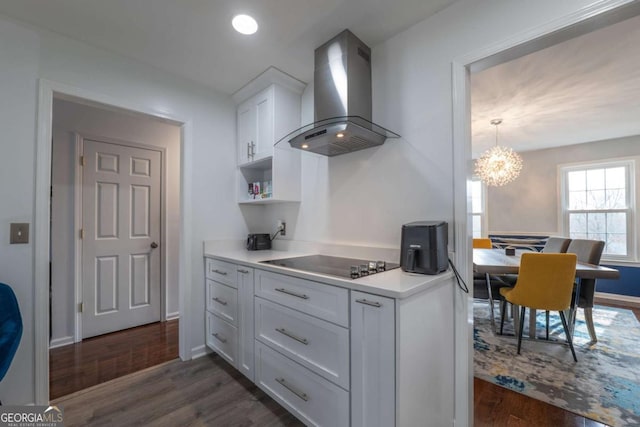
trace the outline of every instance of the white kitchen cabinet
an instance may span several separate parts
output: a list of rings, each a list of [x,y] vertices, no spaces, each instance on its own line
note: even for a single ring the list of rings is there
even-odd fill
[[[260,298],[255,298],[255,334],[256,338],[286,356],[345,389],[349,390],[349,330],[345,328],[271,302]]]
[[[206,312],[206,345],[213,350],[233,366],[237,367],[237,328],[228,322],[210,312]]]
[[[317,282],[261,270],[257,270],[255,280],[255,295],[302,312],[348,328],[349,317],[348,312],[349,303],[348,293],[346,289]]]
[[[395,300],[388,298],[355,291],[351,291],[351,425],[355,427],[393,427],[395,423]]]
[[[296,363],[267,346],[257,341],[256,346],[256,379],[255,383],[269,395],[281,404],[308,426],[335,427],[349,427],[349,393],[331,382]]]
[[[253,381],[254,379],[254,270],[243,266],[237,266],[237,273],[238,293],[239,307],[238,311],[239,325],[239,337],[238,342],[239,346],[238,355],[238,363],[237,368],[246,376]]]
[[[254,377],[254,269],[220,260],[205,258],[206,280],[206,345],[213,350],[253,381]]]
[[[275,119],[274,104],[276,93],[276,89],[274,85],[271,86],[252,97],[240,105],[237,109],[237,136],[238,164],[241,165],[268,157],[272,155],[275,142],[274,123]]]
[[[207,292],[206,296],[207,300],[207,311],[214,314],[232,324],[237,326],[238,298],[238,291],[237,289],[209,279],[206,279],[207,285]]]
[[[239,104],[237,108],[237,158],[238,162],[237,183],[237,201],[243,204],[261,204],[279,202],[300,202],[301,156],[300,150],[292,149],[287,142],[275,145],[281,138],[300,127],[301,96],[305,84],[271,67],[232,96]],[[248,192],[251,183],[259,183],[262,194],[252,195]],[[271,193],[265,193],[266,182],[270,182]]]
[[[437,427],[454,425],[454,306],[455,286],[451,275],[425,276],[423,289],[396,298],[376,295],[374,291],[388,292],[389,285],[384,278],[399,282],[415,280],[416,275],[404,275],[398,271],[373,276],[370,285],[359,281],[345,281],[343,286],[336,282],[326,283],[318,276],[304,278],[262,269],[262,264],[241,258],[237,264],[208,254],[206,262],[208,294],[206,343],[261,388],[306,424],[324,426]],[[237,313],[228,306],[234,294],[237,290]]]

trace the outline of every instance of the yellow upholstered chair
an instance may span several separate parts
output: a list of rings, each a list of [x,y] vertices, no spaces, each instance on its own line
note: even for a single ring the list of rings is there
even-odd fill
[[[500,287],[505,286],[503,282],[495,277],[492,277],[488,274],[474,273],[474,298],[486,299],[489,301],[491,322],[492,328],[494,332],[496,331],[494,309],[494,291],[496,294]],[[492,249],[492,241],[488,238],[473,238],[472,245],[473,249]]]
[[[492,247],[492,243],[491,239],[487,238],[473,238],[473,248],[484,249],[491,249]]]
[[[569,309],[571,305],[577,258],[576,254],[542,253],[532,253],[522,253],[517,281],[513,288],[503,288],[499,290],[504,299],[502,308],[501,325],[501,334],[504,322],[504,315],[507,301],[520,307],[520,316],[518,336],[517,353],[520,354],[525,314],[526,308],[550,311],[558,311],[563,325],[564,331],[574,359],[577,363],[576,356],[564,311]]]

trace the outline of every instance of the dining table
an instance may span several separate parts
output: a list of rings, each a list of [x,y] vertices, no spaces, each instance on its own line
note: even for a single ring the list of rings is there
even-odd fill
[[[474,273],[479,273],[491,276],[494,275],[517,275],[519,271],[520,259],[522,253],[531,252],[526,250],[516,250],[514,255],[507,255],[505,249],[479,249],[473,248],[473,269]],[[615,269],[598,265],[590,264],[578,261],[576,265],[576,293],[579,293],[579,287],[580,279],[618,279],[621,273]],[[529,324],[529,338],[536,339],[536,309],[530,309]],[[575,306],[576,300],[571,308],[572,312],[577,308]]]

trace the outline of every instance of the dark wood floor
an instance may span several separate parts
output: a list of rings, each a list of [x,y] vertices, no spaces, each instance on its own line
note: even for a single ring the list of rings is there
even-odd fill
[[[127,373],[177,358],[178,352],[178,323],[174,321],[149,325],[86,340],[82,343],[51,350],[50,362],[51,368],[50,393],[55,404],[64,405],[65,425],[138,425],[151,423],[156,425],[277,426],[297,426],[301,424],[241,374],[221,359],[214,355],[187,362],[174,361],[130,375]],[[596,427],[602,424],[482,380],[474,379],[474,426],[506,426],[511,427],[534,426],[557,426]],[[91,386],[123,375],[128,375],[100,386]],[[635,314],[640,322],[640,309],[634,307]],[[74,393],[87,387],[92,388]]]
[[[50,350],[50,398],[54,399],[128,374],[178,358],[178,320],[159,322],[87,339],[79,343]]]
[[[209,355],[194,360],[183,362],[176,360],[93,387],[56,400],[52,404],[63,406],[65,426],[164,426],[237,426],[250,427],[303,426],[300,422],[239,372],[216,355]]]

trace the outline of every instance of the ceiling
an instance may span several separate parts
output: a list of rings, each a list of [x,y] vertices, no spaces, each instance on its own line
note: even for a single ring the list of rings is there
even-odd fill
[[[314,49],[347,27],[372,47],[448,6],[456,0],[225,0],[1,0],[0,13],[16,20],[53,31],[137,60],[208,86],[224,93],[231,94],[272,65],[305,82],[312,81]],[[492,118],[503,118],[498,143],[522,151],[601,140],[640,134],[640,16],[590,33],[471,75],[473,152],[477,155],[495,143],[495,128],[489,123]],[[244,36],[233,31],[229,22],[236,13],[248,13],[257,18],[260,28],[255,36]]]
[[[453,0],[163,0],[1,0],[0,13],[21,21],[56,32],[143,62],[203,84],[225,93],[231,94],[272,65],[305,82],[313,80],[313,50],[347,27],[371,47],[448,6]],[[249,13],[257,19],[260,31],[254,36],[241,35],[231,28],[231,18],[239,13]]]
[[[495,127],[490,124],[491,119],[502,118],[503,122],[499,127],[498,143],[522,151],[603,140],[640,134],[640,17],[635,17],[471,75],[472,121],[473,152],[475,156],[495,144]]]

